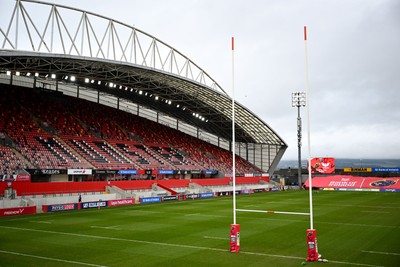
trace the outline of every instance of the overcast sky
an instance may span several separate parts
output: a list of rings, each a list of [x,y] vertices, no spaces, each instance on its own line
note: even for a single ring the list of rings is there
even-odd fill
[[[232,89],[232,62],[231,37],[235,37],[234,67],[235,99],[262,119],[287,143],[288,147],[283,159],[297,159],[297,109],[292,107],[291,92],[306,90],[305,46],[303,36],[303,27],[307,25],[308,35],[307,46],[308,50],[311,156],[317,157],[354,158],[358,159],[377,158],[400,158],[400,1],[396,0],[234,0],[148,0],[144,1],[126,0],[45,0],[51,2],[86,10],[127,23],[162,40],[188,57],[203,69],[231,95]],[[307,109],[302,107],[303,129],[303,144],[302,153],[304,158],[308,157],[307,126]],[[13,6],[15,2],[11,0],[0,0],[1,5]]]

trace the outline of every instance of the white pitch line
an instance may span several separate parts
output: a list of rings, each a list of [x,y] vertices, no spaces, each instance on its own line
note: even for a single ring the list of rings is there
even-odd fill
[[[106,229],[117,230],[121,230],[117,227],[119,227],[119,225],[115,226],[107,226],[109,227],[103,226],[90,226],[91,228],[102,229]]]
[[[229,240],[229,238],[218,237],[204,236],[203,237],[203,238],[210,239],[226,240]]]
[[[192,214],[186,214],[184,215],[185,217],[190,216],[200,216],[203,214],[199,213],[196,213]]]
[[[37,223],[50,224],[52,224],[52,222],[50,221],[31,221],[29,222]]]
[[[363,250],[361,251],[365,253],[378,254],[389,255],[400,256],[400,253],[385,252],[373,251],[367,251]]]
[[[86,266],[101,267],[105,267],[107,266],[94,264],[80,262],[74,261],[65,260],[54,258],[40,256],[27,254],[9,251],[0,250],[0,253],[9,254],[20,256],[35,258],[47,260],[52,261],[62,262],[66,263],[82,265]]]
[[[21,231],[28,231],[45,233],[65,235],[83,237],[97,239],[120,241],[136,243],[157,245],[164,246],[178,247],[183,248],[205,250],[221,252],[228,252],[228,249],[222,249],[206,247],[168,243],[139,240],[109,237],[90,235],[72,233],[42,230],[14,227],[0,226],[0,228],[11,229]],[[261,256],[282,258],[291,259],[299,259],[304,260],[304,257],[292,256],[281,255],[264,253],[251,252],[241,251],[240,254],[254,255]],[[373,267],[383,267],[381,266],[371,265],[367,264],[346,262],[336,261],[329,261],[333,263],[352,265],[358,266]],[[103,267],[105,266],[88,264],[82,263],[89,266]]]

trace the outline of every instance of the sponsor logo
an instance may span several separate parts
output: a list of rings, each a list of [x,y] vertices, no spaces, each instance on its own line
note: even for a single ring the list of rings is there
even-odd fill
[[[158,173],[161,174],[173,174],[173,170],[158,170]]]
[[[176,196],[166,196],[162,197],[162,199],[163,201],[167,201],[178,200],[178,196],[174,195]]]
[[[82,207],[83,209],[94,208],[101,207],[105,207],[107,206],[107,202],[105,201],[99,201],[97,202],[88,202],[82,203]]]
[[[214,197],[214,193],[212,192],[208,192],[206,193],[202,193],[200,194],[200,198],[209,198]]]
[[[382,187],[395,185],[398,181],[399,180],[388,180],[385,179],[376,181],[370,183],[370,186],[377,187]]]
[[[95,173],[100,174],[114,174],[118,172],[114,170],[113,170],[96,170]]]
[[[138,174],[138,171],[136,170],[119,170],[118,173],[121,174]]]
[[[92,169],[68,169],[67,174],[70,175],[92,175]]]
[[[186,199],[195,199],[199,198],[199,194],[187,194],[186,197]]]
[[[35,214],[36,212],[36,206],[28,206],[30,207],[18,208],[12,208],[0,209],[0,216],[9,216],[27,214]]]
[[[350,178],[342,178],[341,181],[330,181],[329,185],[327,186],[332,187],[354,187],[356,185],[357,181],[350,181]]]
[[[372,172],[372,168],[344,168],[344,172]]]
[[[134,200],[132,199],[123,199],[121,200],[113,200],[109,201],[109,205],[112,206],[127,205],[134,204]]]
[[[75,210],[77,207],[76,208],[75,204],[62,204],[58,205],[52,205],[48,206],[48,212],[58,211],[71,210]]]
[[[159,197],[149,197],[147,198],[141,198],[141,203],[151,203],[160,202],[161,198]]]
[[[400,172],[400,168],[373,168],[373,172]]]
[[[21,209],[6,211],[5,210],[4,215],[16,215],[23,214],[24,209],[23,208]]]

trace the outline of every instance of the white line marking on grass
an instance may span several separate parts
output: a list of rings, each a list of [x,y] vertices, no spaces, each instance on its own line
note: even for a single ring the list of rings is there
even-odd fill
[[[400,256],[400,253],[383,252],[375,251],[368,251],[362,250],[363,253],[379,254],[387,255],[391,255]]]
[[[197,216],[202,215],[200,213],[197,213],[193,214],[186,214],[183,216]]]
[[[37,223],[48,224],[52,224],[52,222],[50,221],[31,221],[29,222]]]
[[[218,237],[204,236],[203,237],[203,238],[210,239],[226,240],[229,240],[229,238]]]
[[[116,226],[90,226],[91,228],[102,229],[106,229],[117,230],[121,230],[119,227],[118,229],[119,225]]]
[[[168,243],[157,242],[151,241],[137,240],[120,238],[100,236],[73,233],[42,230],[15,227],[1,226],[0,227],[1,228],[9,229],[21,231],[30,231],[35,232],[55,234],[82,237],[97,239],[110,240],[128,242],[145,244],[149,244],[163,246],[167,246],[185,248],[192,249],[207,250],[221,252],[229,252],[229,249],[224,249],[187,245]],[[291,259],[297,259],[304,260],[304,257],[292,256],[262,253],[241,251],[240,254],[254,255],[261,256],[282,258]],[[383,266],[371,265],[367,264],[346,262],[336,261],[329,261],[333,263],[352,265],[358,266],[375,267],[381,267]],[[97,266],[102,267],[104,266],[90,264],[80,263],[85,265],[92,266]],[[64,261],[63,259],[59,261]]]
[[[66,263],[82,265],[87,266],[101,267],[105,267],[107,266],[94,264],[80,262],[74,261],[65,260],[54,258],[40,256],[27,254],[15,252],[9,251],[0,250],[0,253],[9,254],[20,256],[35,258],[47,260],[52,261],[62,262]]]

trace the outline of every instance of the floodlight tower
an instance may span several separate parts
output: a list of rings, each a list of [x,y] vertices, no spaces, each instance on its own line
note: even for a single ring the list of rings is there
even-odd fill
[[[302,123],[300,113],[300,108],[306,106],[306,93],[304,92],[293,92],[292,95],[292,107],[297,107],[298,112],[297,123],[298,153],[298,180],[299,188],[301,189],[302,178],[301,155],[301,151],[302,141],[301,143],[302,137]]]

